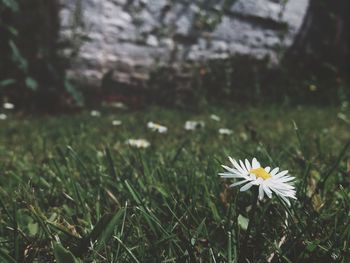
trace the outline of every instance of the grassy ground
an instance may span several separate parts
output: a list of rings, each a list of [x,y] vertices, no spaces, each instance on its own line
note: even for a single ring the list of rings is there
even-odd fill
[[[240,111],[215,108],[205,113],[189,113],[173,110],[150,109],[145,112],[102,111],[102,117],[93,117],[88,113],[71,116],[26,118],[12,117],[0,122],[0,262],[74,262],[295,262],[350,262],[349,250],[350,230],[350,155],[348,151],[350,116],[346,111],[342,116],[336,108],[307,108],[283,109],[270,107]],[[288,208],[275,197],[261,201],[252,214],[253,191],[242,192],[226,188],[230,182],[220,179],[218,173],[222,171],[220,164],[228,164],[227,155],[239,159],[257,157],[262,164],[288,169],[297,179],[297,200]],[[146,149],[136,149],[126,145],[125,141],[131,138],[146,138],[152,145]],[[206,127],[195,131],[186,131],[183,127],[185,120],[204,120]],[[146,124],[150,120],[168,126],[168,134],[158,134],[147,129]],[[231,128],[234,134],[226,136],[218,135],[218,128]],[[122,126],[112,126],[111,122],[116,119],[123,121]],[[209,116],[214,112],[222,121],[214,121]],[[252,228],[247,235],[248,223]]]

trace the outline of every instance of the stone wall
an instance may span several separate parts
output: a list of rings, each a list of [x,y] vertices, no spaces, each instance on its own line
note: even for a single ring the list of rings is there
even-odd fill
[[[64,50],[65,55],[72,58],[70,69],[68,73],[70,77],[91,86],[100,86],[104,76],[108,73],[114,81],[130,84],[136,84],[148,81],[149,73],[159,67],[177,67],[192,61],[204,61],[214,59],[223,59],[236,54],[247,55],[260,59],[267,57],[274,63],[278,63],[282,51],[289,48],[293,43],[300,29],[307,11],[309,0],[206,0],[198,1],[188,0],[59,0],[61,4],[60,14],[61,28],[60,35],[61,39],[71,44]]]

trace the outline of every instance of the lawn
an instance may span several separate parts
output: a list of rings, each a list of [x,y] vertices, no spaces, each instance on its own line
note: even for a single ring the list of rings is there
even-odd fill
[[[350,149],[350,113],[337,108],[315,107],[276,108],[271,106],[263,108],[236,109],[212,108],[203,112],[190,112],[152,108],[138,112],[105,108],[100,109],[101,116],[91,116],[90,112],[52,117],[11,115],[0,123],[0,262],[7,262],[90,262],[350,262]],[[229,165],[228,156],[239,159],[256,157],[264,165],[288,170],[296,179],[297,198],[289,207],[275,196],[255,202],[255,187],[241,193],[238,188],[227,188],[233,181],[221,179],[218,173],[223,171],[221,164]],[[128,139],[143,138],[150,142],[150,147],[138,149],[125,143]],[[146,128],[150,120],[169,127],[167,133],[161,134]],[[184,130],[186,120],[204,121],[205,126],[192,131]],[[229,135],[218,134],[218,128],[228,128],[234,132]],[[112,125],[112,120],[120,120],[122,125]],[[221,120],[213,120],[211,113],[219,116]]]

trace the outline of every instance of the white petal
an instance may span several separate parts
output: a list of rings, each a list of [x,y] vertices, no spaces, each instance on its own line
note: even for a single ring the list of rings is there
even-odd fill
[[[274,192],[280,196],[291,197],[295,195],[295,191],[282,190],[273,188],[271,188]]]
[[[287,195],[284,196],[297,200],[295,199],[297,199],[295,195],[295,193],[291,193]]]
[[[275,176],[279,170],[279,168],[277,167],[273,169],[270,173],[272,176]]]
[[[260,183],[259,190],[259,200],[262,200],[263,199],[264,195],[263,185],[261,184]]]
[[[284,183],[289,182],[295,179],[295,177],[285,177],[281,178],[277,181],[280,182]]]
[[[240,189],[241,192],[245,191],[251,188],[253,185],[250,181],[249,183],[248,183],[242,187]]]
[[[278,186],[270,186],[271,189],[275,191],[278,191],[282,193],[286,192],[295,191],[295,188],[293,188],[282,186],[284,187]]]
[[[295,195],[295,193],[291,195],[290,198],[292,198],[296,200],[297,199]]]
[[[282,200],[289,206],[291,205],[289,200],[283,196],[281,196]]]
[[[285,183],[276,182],[272,182],[271,184],[270,182],[270,186],[276,188],[280,190],[280,189],[284,190],[282,189],[288,190],[290,189],[291,190],[296,188],[292,185]]]
[[[223,168],[232,173],[237,174],[242,174],[240,172],[233,168],[223,165],[221,165]]]
[[[256,175],[252,173],[250,174],[249,175],[250,179],[252,180],[256,180]]]
[[[256,158],[253,158],[252,163],[252,168],[255,169],[260,167],[260,163],[258,162]]]
[[[242,161],[243,160],[239,160],[239,162],[243,170],[247,173],[249,173],[249,172]]]
[[[282,193],[287,195],[291,193],[292,194],[296,193],[296,190],[294,189],[283,187],[285,188],[274,188],[276,189]]]
[[[264,184],[262,184],[264,191],[269,198],[272,198],[272,194],[271,190],[270,190],[268,185]]]
[[[267,173],[269,173],[271,169],[268,165],[267,167],[264,168]]]
[[[289,179],[291,180],[295,179],[293,177],[292,179],[288,177],[286,178],[287,177],[277,178],[277,179],[273,177],[269,178],[271,180],[269,180],[271,184],[282,184],[291,185],[294,183],[292,182],[288,183]],[[284,182],[284,180],[287,180],[287,183]]]
[[[237,174],[227,173],[220,173],[218,174],[222,177],[220,178],[242,178],[242,176]]]
[[[288,174],[288,170],[283,170],[285,171],[282,171],[278,173],[274,176],[276,178],[281,177],[287,174]]]
[[[243,175],[245,172],[240,166],[237,162],[236,160],[235,160],[230,157],[229,158],[229,159],[236,169],[242,173]]]
[[[251,166],[249,161],[246,159],[245,160],[245,164],[246,168],[248,171],[248,173],[251,169]]]
[[[293,192],[287,192],[276,188],[272,186],[270,186],[271,190],[273,190],[273,192],[274,192],[278,195],[282,197],[282,196],[285,197],[287,196],[288,197],[294,194],[291,193]]]
[[[241,184],[248,182],[248,180],[244,180],[237,182],[230,185],[229,187],[234,187]]]
[[[259,177],[255,182],[255,184],[259,185],[263,183],[264,181],[265,180]]]

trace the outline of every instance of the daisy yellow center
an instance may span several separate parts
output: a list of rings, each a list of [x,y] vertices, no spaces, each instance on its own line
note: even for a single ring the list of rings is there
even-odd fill
[[[257,179],[259,177],[265,180],[272,177],[269,173],[265,171],[266,170],[260,167],[259,168],[253,169],[250,170],[249,173],[256,175]]]

